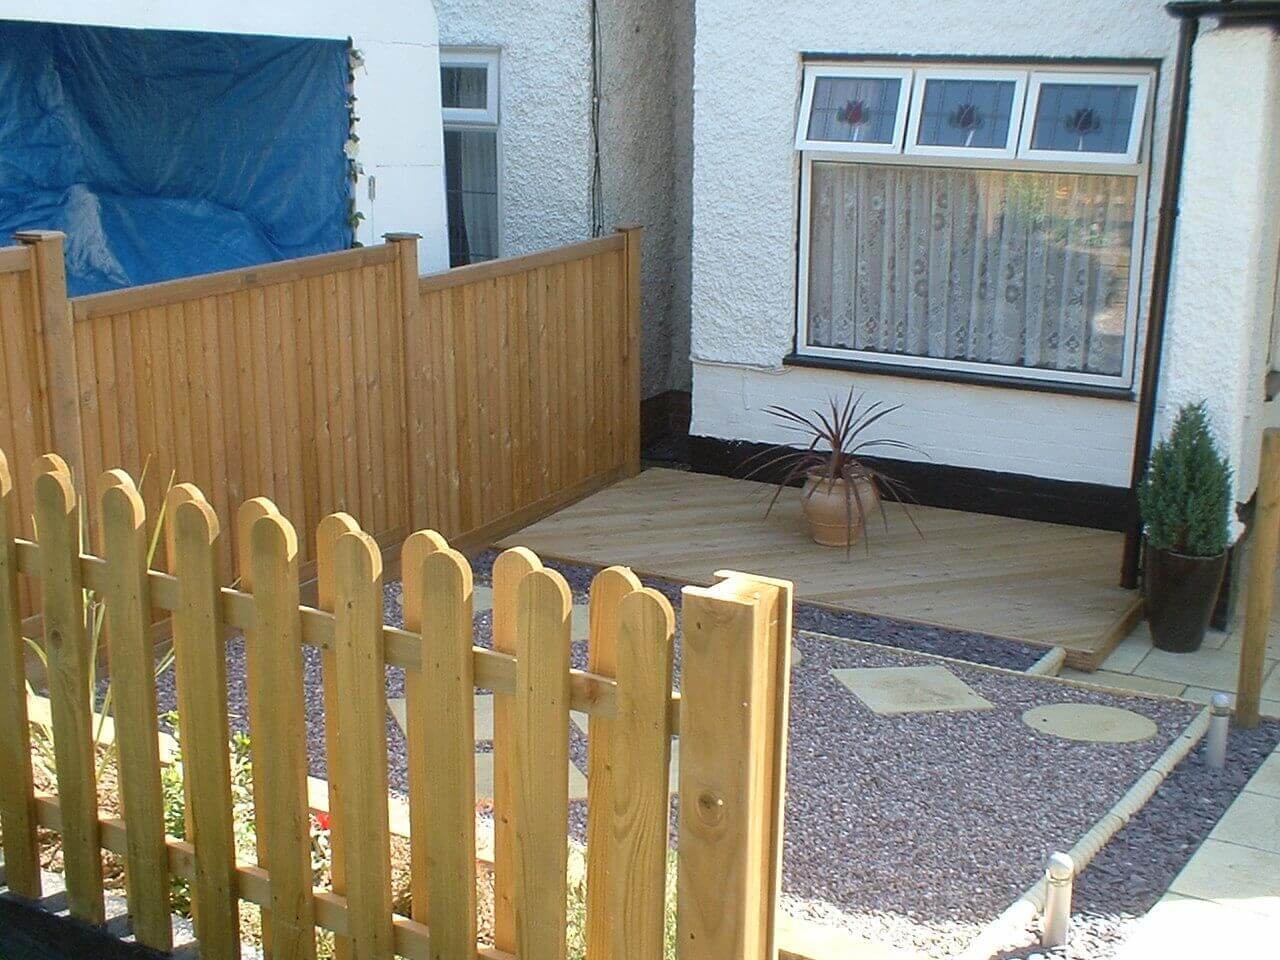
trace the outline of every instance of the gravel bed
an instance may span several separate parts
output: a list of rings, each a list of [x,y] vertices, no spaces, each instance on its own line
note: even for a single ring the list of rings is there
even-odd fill
[[[1226,768],[1219,772],[1204,765],[1202,747],[1187,757],[1162,784],[1147,804],[1103,848],[1076,882],[1070,938],[1067,948],[1046,954],[1053,957],[1086,957],[1090,960],[1111,960],[1141,918],[1155,905],[1261,764],[1280,745],[1280,720],[1267,720],[1251,731],[1233,728],[1229,736]],[[1001,955],[1010,958],[1024,958],[1038,951],[1034,946],[1035,931],[1026,931],[1027,946]]]
[[[948,664],[949,669],[997,707],[990,711],[877,716],[829,675],[833,668],[899,666],[937,662],[900,648],[837,641],[798,630],[795,642],[803,660],[794,668],[788,801],[782,902],[787,912],[843,928],[863,938],[914,948],[931,957],[950,957],[1036,879],[1049,852],[1071,846],[1129,787],[1200,710],[1194,704],[1094,691],[964,664]],[[1148,716],[1158,725],[1157,737],[1137,744],[1085,744],[1051,738],[1028,729],[1019,718],[1029,706],[1062,701],[1119,705]],[[918,649],[999,657],[992,637],[965,648],[946,631],[876,619],[901,643],[916,644]],[[305,652],[310,772],[325,776],[320,656],[310,647]],[[242,640],[228,642],[229,703],[234,727],[245,729],[247,713]],[[407,788],[404,738],[389,719],[390,786],[401,793]],[[561,566],[578,601],[585,600],[592,569]],[[1184,843],[1128,856],[1180,862],[1190,853]],[[386,585],[386,621],[402,623],[400,583]],[[586,737],[570,726],[570,756],[580,769],[586,770]],[[585,830],[585,803],[571,803],[570,833],[581,840]],[[476,614],[476,643],[491,644],[491,614]],[[161,710],[174,709],[171,671],[159,684]],[[388,696],[403,695],[403,672],[388,669]],[[478,583],[487,582],[493,554],[486,554],[475,565]],[[578,642],[572,651],[575,665],[586,666],[586,644]],[[1104,885],[1096,896],[1104,910],[1117,893]],[[679,585],[659,582],[653,585],[678,601]]]

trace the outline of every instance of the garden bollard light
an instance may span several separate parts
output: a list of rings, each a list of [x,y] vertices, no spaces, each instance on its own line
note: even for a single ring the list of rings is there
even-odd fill
[[[1046,890],[1041,941],[1043,946],[1054,947],[1064,944],[1067,940],[1075,866],[1071,857],[1067,853],[1055,852],[1049,859],[1046,874]]]
[[[1224,769],[1226,760],[1226,752],[1231,709],[1229,696],[1224,693],[1215,693],[1212,698],[1210,709],[1211,718],[1206,743],[1205,757],[1207,766],[1213,769]]]

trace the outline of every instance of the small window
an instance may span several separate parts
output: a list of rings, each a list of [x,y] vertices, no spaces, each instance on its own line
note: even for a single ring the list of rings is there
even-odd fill
[[[1016,151],[1025,75],[1022,71],[992,72],[921,70],[918,74],[906,153],[959,155],[986,158],[1012,158]]]
[[[441,50],[442,111],[444,123],[444,154],[450,263],[454,267],[495,259],[501,255],[501,175],[500,130],[498,120],[499,84],[498,51],[453,48]]]
[[[912,71],[895,69],[823,67],[807,69],[800,121],[797,132],[797,149],[849,152],[897,152],[901,150]]]
[[[1031,79],[1022,136],[1021,155],[1037,159],[1119,163],[1133,163],[1137,161],[1150,78],[1136,75],[1094,75],[1033,73]]]
[[[467,123],[496,124],[498,120],[498,51],[445,49],[441,51],[441,89],[443,117],[446,123]]]

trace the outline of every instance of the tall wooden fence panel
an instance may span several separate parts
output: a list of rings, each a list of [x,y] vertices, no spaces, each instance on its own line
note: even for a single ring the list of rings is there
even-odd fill
[[[78,298],[71,301],[86,476],[119,466],[136,475],[147,468],[143,494],[154,516],[172,476],[210,491],[212,504],[230,534],[221,556],[226,570],[235,547],[231,506],[254,496],[268,496],[310,532],[327,513],[346,510],[379,536],[390,539],[407,528],[405,453],[403,438],[403,332],[395,246],[381,246]],[[314,558],[314,540],[301,545],[303,563]]]
[[[409,450],[415,473],[413,523],[479,540],[496,531],[519,526],[639,468],[639,229],[626,229],[608,237],[533,255],[461,268],[420,279],[418,321],[409,334],[409,356],[426,360],[412,365],[408,376]]]

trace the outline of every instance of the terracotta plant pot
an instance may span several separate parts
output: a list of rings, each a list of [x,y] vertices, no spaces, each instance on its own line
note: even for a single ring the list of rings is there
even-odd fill
[[[863,516],[868,517],[879,508],[879,495],[874,481],[868,478],[856,478],[857,499],[852,501],[852,518],[850,522],[846,490],[850,481],[840,478],[833,481],[812,473],[807,476],[802,499],[802,508],[808,523],[812,539],[822,545],[846,547],[859,542],[865,525]],[[862,513],[858,509],[859,500],[862,506]]]
[[[1144,575],[1145,613],[1156,649],[1172,652],[1193,652],[1201,646],[1219,594],[1225,573],[1227,554],[1207,558],[1188,556],[1152,547],[1148,543]]]

